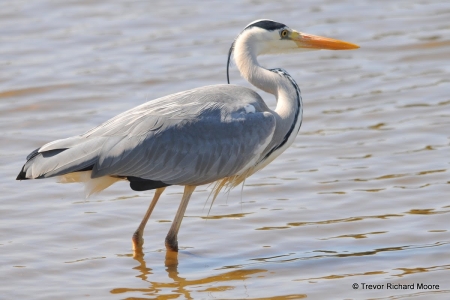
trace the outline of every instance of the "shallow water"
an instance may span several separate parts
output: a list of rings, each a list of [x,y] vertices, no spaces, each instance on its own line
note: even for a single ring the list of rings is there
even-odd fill
[[[169,1],[159,4],[143,1],[68,1],[3,1],[0,5],[0,84],[1,168],[0,299],[301,299],[448,299],[450,291],[449,174],[450,126],[450,4],[446,1],[359,1],[356,6],[350,1],[236,1],[187,4],[181,1]],[[82,186],[77,184],[56,184],[53,180],[14,181],[29,152],[49,141],[81,133],[123,111],[151,99],[195,87],[226,82],[225,65],[229,45],[246,24],[261,17],[278,20],[300,31],[347,40],[362,46],[356,51],[330,52],[324,51],[260,58],[264,66],[286,68],[302,88],[304,104],[304,122],[294,145],[267,167],[247,180],[242,193],[240,187],[219,197],[208,214],[210,202],[206,203],[211,187],[198,187],[189,205],[179,235],[180,252],[177,257],[165,254],[164,239],[181,197],[182,187],[168,187],[146,227],[144,257],[133,258],[130,239],[145,211],[154,192],[132,192],[126,183],[118,183],[99,195],[85,199]],[[232,66],[231,77],[233,83],[249,86]],[[415,289],[387,289],[389,284],[414,284]],[[439,289],[418,289],[417,283],[439,285]],[[384,285],[381,289],[362,289],[362,283]],[[272,107],[275,103],[271,95],[263,94]]]

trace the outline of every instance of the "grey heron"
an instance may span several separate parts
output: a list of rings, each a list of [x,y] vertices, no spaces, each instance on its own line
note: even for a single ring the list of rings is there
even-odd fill
[[[346,50],[360,48],[356,45],[333,39],[298,32],[281,23],[270,20],[257,20],[247,25],[232,44],[228,55],[227,78],[229,83],[228,69],[232,55],[241,75],[254,86],[275,96],[277,102],[275,110],[269,108],[258,93],[251,89],[229,84],[206,86],[173,94],[145,103],[118,115],[83,134],[50,142],[30,153],[16,180],[59,177],[60,182],[85,182],[90,193],[96,193],[121,180],[129,181],[131,189],[138,191],[157,189],[142,221],[132,237],[134,250],[142,249],[144,228],[159,198],[168,185],[185,185],[181,202],[166,238],[165,245],[168,250],[178,251],[178,233],[187,205],[196,186],[215,182],[214,197],[225,186],[232,188],[243,182],[245,178],[260,170],[276,158],[292,144],[302,124],[302,100],[300,90],[293,78],[283,68],[267,69],[258,64],[257,56],[265,54],[275,54],[317,49]]]

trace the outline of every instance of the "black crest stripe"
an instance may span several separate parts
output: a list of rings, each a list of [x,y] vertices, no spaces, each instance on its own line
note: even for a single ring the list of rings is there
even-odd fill
[[[262,20],[251,24],[247,26],[244,30],[254,27],[257,27],[271,31],[277,30],[280,29],[287,27],[286,25],[281,23],[269,20]]]

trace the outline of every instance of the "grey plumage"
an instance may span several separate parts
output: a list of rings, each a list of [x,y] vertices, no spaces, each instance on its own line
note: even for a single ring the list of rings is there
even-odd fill
[[[40,148],[37,155],[30,159],[23,168],[24,178],[44,178],[62,175],[92,167],[92,179],[107,175],[124,177],[131,176],[149,180],[160,181],[170,185],[198,185],[212,182],[235,174],[243,168],[257,155],[261,156],[264,151],[263,145],[273,134],[275,126],[275,118],[258,94],[247,88],[230,85],[214,85],[195,89],[167,96],[142,104],[115,117],[81,135],[49,143]],[[249,112],[245,110],[246,105],[252,105],[256,112]]]

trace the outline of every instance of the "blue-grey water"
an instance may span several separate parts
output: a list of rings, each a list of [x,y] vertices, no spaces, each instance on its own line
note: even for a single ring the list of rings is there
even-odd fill
[[[24,1],[3,0],[0,4],[0,191],[0,299],[393,299],[448,299],[450,295],[450,224],[449,220],[450,204],[450,5],[448,1],[198,1],[57,1],[44,0]],[[76,184],[56,184],[54,180],[14,181],[28,153],[49,141],[82,133],[121,112],[151,99],[195,87],[226,82],[225,66],[229,45],[246,24],[262,17],[282,22],[299,31],[341,39],[361,45],[357,51],[319,51],[300,54],[262,57],[260,62],[268,68],[281,67],[287,69],[301,87],[304,104],[304,122],[294,145],[267,167],[247,180],[242,192],[240,186],[228,194],[220,194],[208,215],[210,186],[201,186],[193,195],[179,234],[179,257],[166,257],[164,240],[181,198],[182,187],[169,187],[156,207],[145,232],[144,256],[133,258],[131,238],[147,207],[154,192],[133,192],[125,182],[116,184],[99,195],[85,199],[82,185]],[[248,86],[234,66],[231,70],[232,83]],[[387,284],[415,284],[414,289],[388,289]],[[385,285],[380,289],[363,289],[362,284]],[[261,93],[271,107],[275,104],[273,96]],[[439,286],[418,289],[417,283]]]

